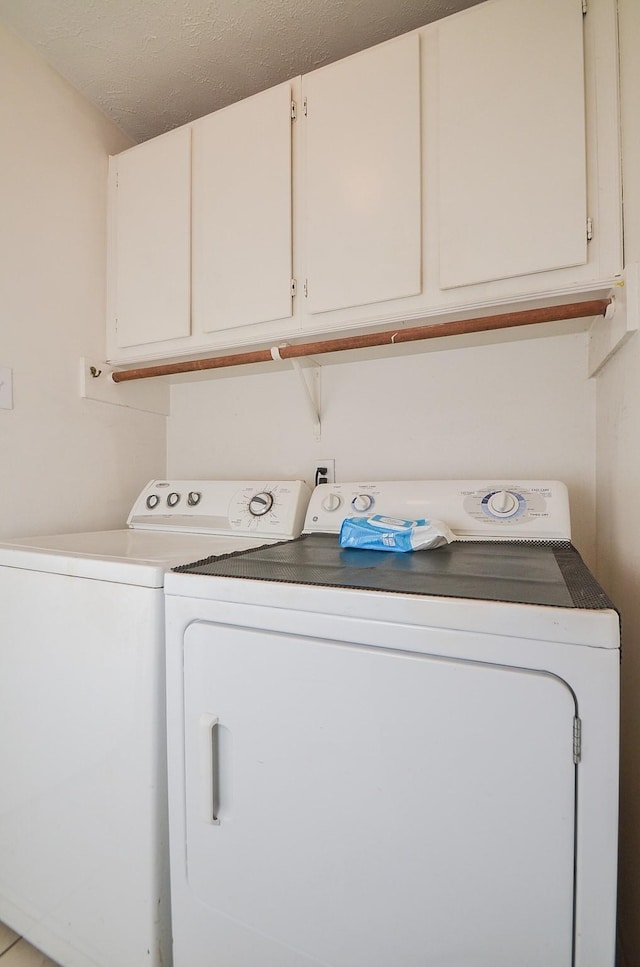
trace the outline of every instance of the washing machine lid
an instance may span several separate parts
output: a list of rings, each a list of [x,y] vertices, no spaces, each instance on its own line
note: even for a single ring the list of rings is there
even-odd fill
[[[12,539],[0,544],[0,565],[23,569],[153,588],[163,588],[165,574],[170,568],[186,561],[248,549],[266,543],[262,537],[215,536],[174,532],[123,529],[117,530]]]
[[[165,573],[172,567],[188,561],[250,548],[297,536],[301,532],[310,492],[303,480],[193,480],[151,480],[138,496],[129,515],[126,529],[10,539],[0,543],[0,565],[154,588],[163,588]]]

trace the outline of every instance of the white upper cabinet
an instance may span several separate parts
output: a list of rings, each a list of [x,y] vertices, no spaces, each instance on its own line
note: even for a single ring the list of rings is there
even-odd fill
[[[291,126],[292,95],[291,86],[288,82],[201,119],[193,125],[193,317],[195,333],[211,333],[290,317],[292,313],[292,223]]]
[[[115,350],[190,336],[191,155],[191,130],[187,127],[178,129],[112,158],[110,171],[111,189],[110,311]]]
[[[533,301],[560,302],[607,295],[622,271],[616,0],[609,0],[575,0],[486,0],[468,9],[261,93],[112,159],[109,359],[116,363],[151,360],[355,329],[525,307]]]
[[[578,0],[513,0],[476,6],[464,16],[447,18],[438,25],[438,135],[439,281],[442,289],[585,264],[587,260],[587,207],[585,119],[585,85],[583,55],[583,12]]]
[[[301,320],[308,333],[439,318],[461,311],[479,314],[523,306],[530,300],[575,301],[592,293],[606,294],[622,269],[615,10],[614,0],[589,0],[586,16],[581,0],[486,0],[480,4],[318,72],[301,81],[309,96],[305,190],[307,205],[300,221],[307,233],[304,273],[309,285]],[[378,113],[377,142],[367,142],[359,129],[358,97],[343,110],[342,125],[324,139],[313,132],[315,105],[309,81],[336,78],[334,99],[339,102],[339,82],[377,57],[377,76],[368,80],[374,103],[390,108]],[[360,224],[357,202],[366,187],[367,159],[394,167],[374,219]],[[349,171],[350,124],[355,145],[365,144],[359,178],[352,178],[350,201],[344,201],[336,187]],[[410,87],[416,63],[420,79],[418,109]],[[416,245],[416,224],[408,216],[410,196],[420,220]],[[395,43],[405,66],[391,64]]]
[[[300,325],[292,317],[292,97],[299,95],[300,79],[295,79],[133,148],[111,160],[109,359],[120,362],[180,356],[217,345],[234,345],[247,339],[278,338],[280,331]]]
[[[385,301],[421,292],[421,237],[420,64],[419,35],[413,33],[315,71],[303,78],[306,138],[305,169],[308,310],[313,313]]]

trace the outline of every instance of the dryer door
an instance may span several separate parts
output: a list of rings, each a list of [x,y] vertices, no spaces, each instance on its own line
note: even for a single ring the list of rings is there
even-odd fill
[[[570,967],[572,960],[575,766],[572,751],[574,698],[564,682],[547,674],[295,636],[197,622],[189,627],[184,640],[188,889],[200,914],[198,930],[176,931],[176,962],[205,967],[218,959],[228,967],[310,967],[443,967]]]

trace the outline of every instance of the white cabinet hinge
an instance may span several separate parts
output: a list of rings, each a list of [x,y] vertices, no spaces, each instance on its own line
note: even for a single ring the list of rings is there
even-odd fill
[[[304,97],[303,102],[303,112],[305,117],[309,116],[308,115],[308,104],[307,97]]]
[[[292,297],[296,296],[297,294],[297,280],[295,279],[291,279],[290,282],[290,293]]]
[[[581,746],[582,742],[581,735],[581,719],[575,715],[573,722],[573,760],[576,765],[581,761]]]
[[[587,237],[587,241],[591,241],[593,237],[593,221],[590,216],[587,220],[586,231]]]
[[[308,299],[308,279],[305,279],[304,282],[303,287],[304,297]]]
[[[291,103],[291,120],[293,121],[297,120],[297,107],[296,102],[292,100]]]
[[[588,8],[588,0],[582,0],[582,10],[583,16],[587,14]]]

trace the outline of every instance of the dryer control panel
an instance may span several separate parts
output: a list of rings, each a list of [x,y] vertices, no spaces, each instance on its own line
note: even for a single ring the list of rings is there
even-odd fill
[[[127,525],[132,528],[218,535],[256,535],[271,539],[289,539],[300,535],[311,491],[304,481],[263,480],[259,481],[181,480],[151,480],[138,497],[127,520]]]
[[[377,514],[404,519],[436,519],[444,521],[460,540],[522,540],[533,541],[570,540],[570,516],[567,487],[559,481],[537,481],[514,479],[496,481],[474,480],[426,481],[389,481],[322,484],[315,488],[310,501],[304,527],[305,532],[338,533],[344,518]]]

